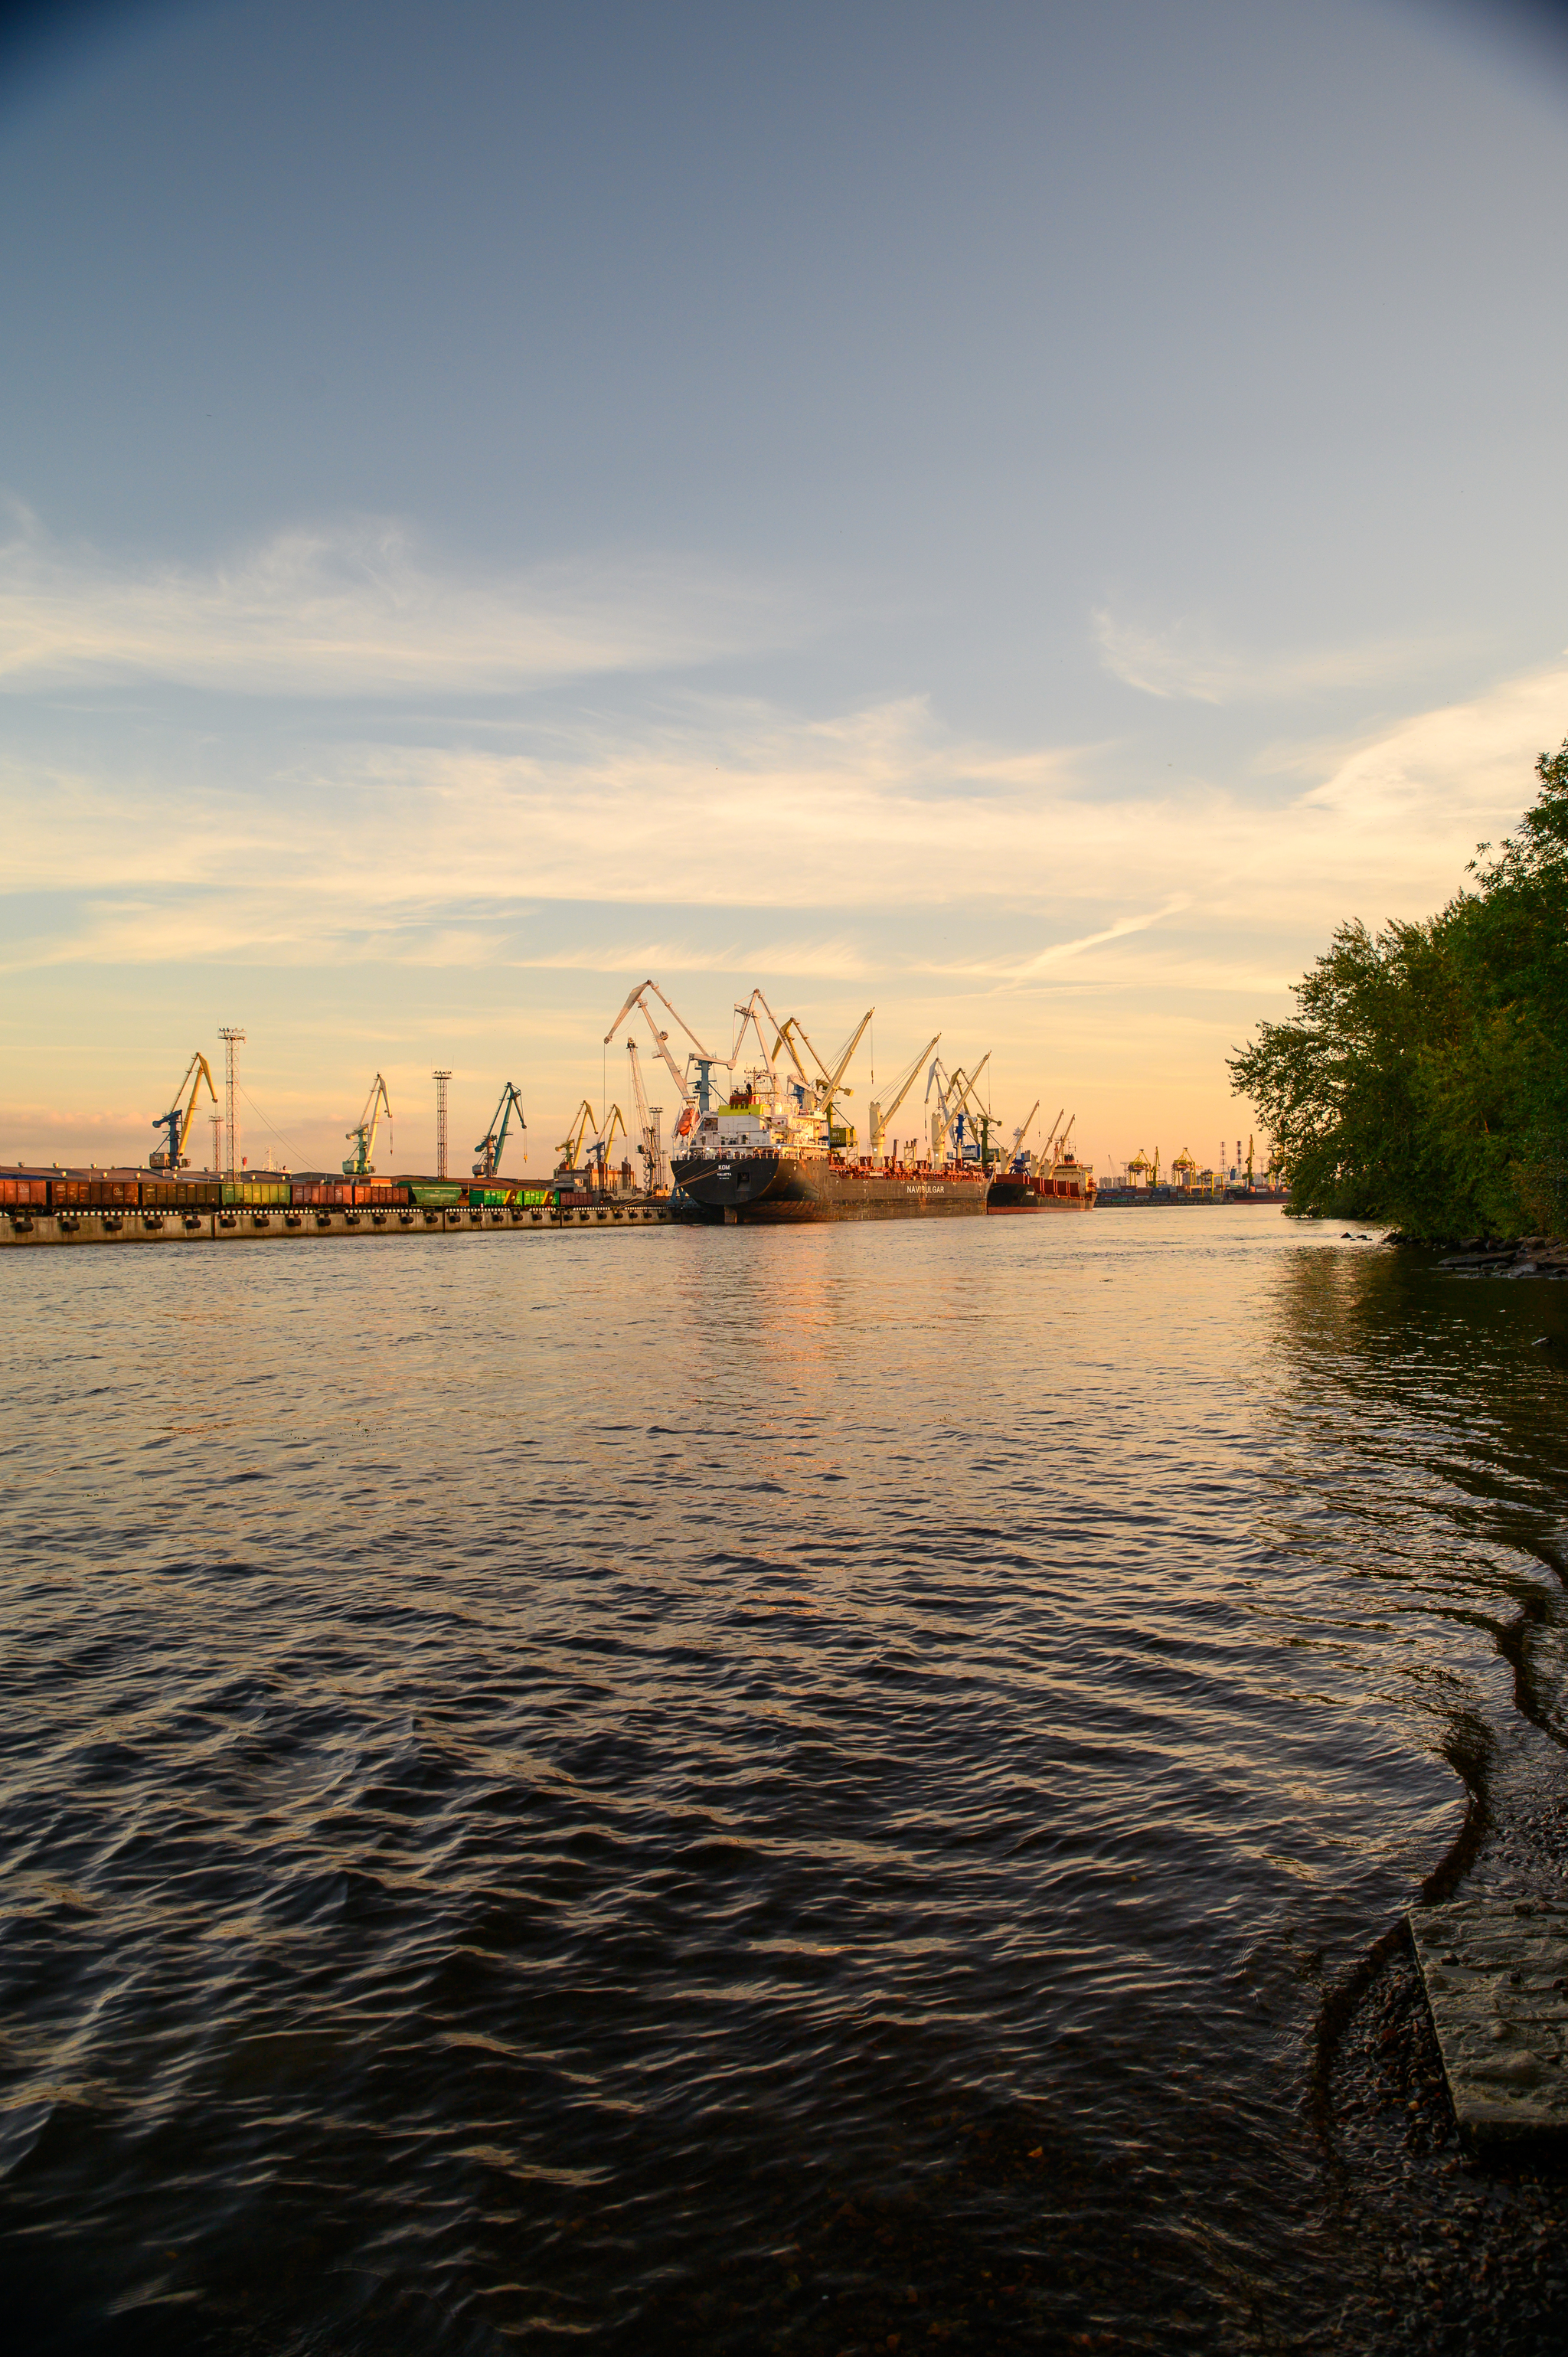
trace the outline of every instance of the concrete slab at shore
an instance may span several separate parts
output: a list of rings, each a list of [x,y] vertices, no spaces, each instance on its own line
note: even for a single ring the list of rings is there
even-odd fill
[[[1532,1901],[1476,1898],[1410,1911],[1409,1920],[1460,2130],[1477,2148],[1502,2144],[1568,2141],[1568,1910]]]

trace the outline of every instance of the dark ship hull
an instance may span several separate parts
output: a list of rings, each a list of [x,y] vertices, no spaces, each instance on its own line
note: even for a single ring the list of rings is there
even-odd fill
[[[751,1153],[726,1157],[711,1154],[674,1157],[671,1169],[681,1192],[710,1217],[733,1224],[797,1224],[849,1220],[881,1220],[980,1215],[986,1211],[987,1184],[978,1170],[950,1165],[929,1169],[869,1168],[823,1157]]]
[[[1097,1195],[1091,1182],[1059,1180],[1010,1176],[992,1178],[987,1207],[991,1213],[1036,1212],[1080,1213],[1093,1208]]]

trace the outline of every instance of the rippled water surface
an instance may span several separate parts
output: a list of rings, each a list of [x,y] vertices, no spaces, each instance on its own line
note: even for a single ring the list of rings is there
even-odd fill
[[[1474,1285],[1258,1209],[770,1232],[729,1230],[7,1254],[4,1260],[5,1922],[0,2290],[36,2350],[842,2349],[1108,2333],[1129,2348],[1307,2346],[1354,2285],[1313,2108],[1323,1992],[1399,1913],[1464,1821],[1460,1758],[1514,1712],[1498,1632],[1526,1603],[1554,1615],[1563,1388],[1568,1302],[1538,1284]]]

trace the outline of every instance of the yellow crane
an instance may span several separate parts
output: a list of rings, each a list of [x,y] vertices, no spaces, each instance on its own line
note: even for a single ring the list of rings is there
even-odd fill
[[[940,1030],[917,1055],[895,1086],[895,1092],[889,1102],[872,1100],[869,1106],[870,1144],[873,1156],[879,1158],[884,1155],[886,1126],[897,1114],[926,1060],[939,1044],[941,1035]]]
[[[372,1082],[359,1123],[345,1135],[355,1151],[342,1164],[343,1175],[353,1178],[364,1178],[374,1174],[373,1156],[380,1118],[383,1110],[391,1125],[393,1117],[383,1076],[378,1071]]]
[[[575,1170],[585,1135],[590,1130],[597,1130],[591,1103],[585,1097],[574,1117],[567,1139],[560,1143],[558,1150],[561,1158],[560,1168],[562,1172]]]
[[[160,1170],[176,1170],[188,1167],[186,1147],[194,1119],[200,1084],[204,1079],[214,1106],[219,1102],[205,1055],[196,1050],[177,1092],[170,1111],[155,1118],[152,1125],[165,1133],[166,1143],[149,1155],[149,1168]],[[190,1094],[182,1108],[181,1101],[188,1085]]]
[[[1185,1191],[1191,1191],[1197,1171],[1197,1167],[1189,1151],[1184,1147],[1171,1165],[1172,1175],[1178,1179]]]
[[[618,1129],[622,1138],[629,1138],[629,1132],[621,1108],[617,1103],[609,1109],[603,1130],[595,1135],[589,1151],[596,1166],[598,1190],[602,1193],[607,1191],[608,1152]]]

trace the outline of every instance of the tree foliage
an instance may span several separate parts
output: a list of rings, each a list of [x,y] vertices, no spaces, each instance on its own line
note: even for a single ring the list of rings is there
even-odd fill
[[[1419,1239],[1568,1232],[1568,742],[1538,760],[1539,798],[1498,852],[1483,844],[1469,871],[1475,882],[1423,923],[1392,923],[1374,935],[1359,922],[1343,925],[1295,990],[1296,1017],[1261,1025],[1252,1043],[1230,1061],[1236,1086],[1269,1127],[1290,1178],[1294,1212],[1389,1220]]]

